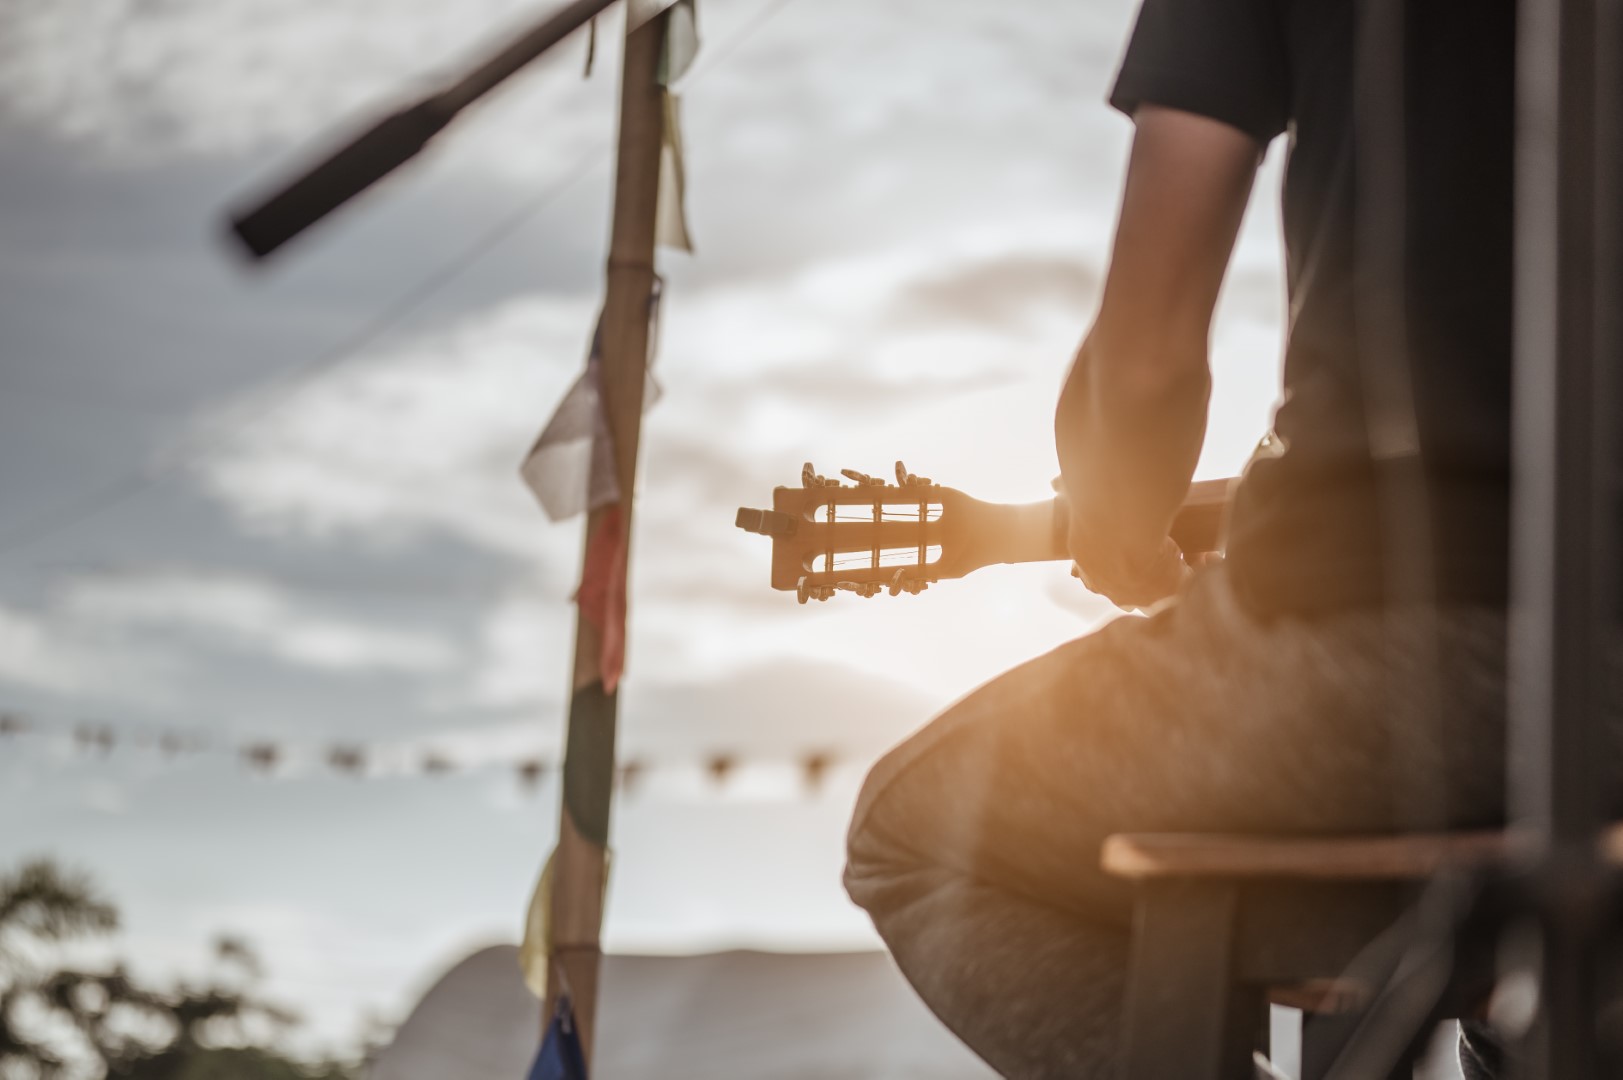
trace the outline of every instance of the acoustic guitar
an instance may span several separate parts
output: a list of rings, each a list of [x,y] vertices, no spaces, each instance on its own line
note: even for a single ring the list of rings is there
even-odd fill
[[[796,592],[800,602],[829,599],[838,590],[871,597],[882,591],[917,593],[935,581],[961,577],[990,565],[1070,559],[1066,547],[1068,513],[1063,497],[1020,505],[987,503],[909,472],[897,461],[895,484],[852,470],[841,470],[848,483],[818,475],[810,463],[803,467],[801,487],[776,487],[771,510],[739,508],[736,520],[738,528],[773,539],[771,584],[774,589]],[[1169,532],[1187,556],[1219,551],[1225,506],[1232,481],[1225,479],[1194,483]]]

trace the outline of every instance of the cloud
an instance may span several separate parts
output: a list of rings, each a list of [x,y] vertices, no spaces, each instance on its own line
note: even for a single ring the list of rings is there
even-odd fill
[[[313,380],[265,416],[239,420],[253,402],[221,409],[198,424],[204,432],[228,432],[220,449],[197,467],[203,486],[255,529],[334,539],[347,535],[384,548],[444,536],[521,561],[564,552],[561,531],[549,528],[515,474],[519,461],[582,366],[594,310],[586,298],[535,295],[509,301],[379,350],[372,356]],[[892,297],[902,296],[901,308],[950,303],[950,292],[996,278],[995,270],[979,264],[957,276],[930,275],[923,267],[953,266],[952,254],[877,252],[814,263],[795,276],[763,283],[697,284],[670,290],[656,370],[667,391],[650,417],[644,457],[665,483],[714,492],[717,480],[744,475],[785,483],[789,475],[761,473],[751,462],[781,447],[809,442],[805,434],[852,422],[871,423],[904,409],[922,414],[939,404],[1019,384],[1048,370],[1009,361],[1023,352],[1064,357],[1053,336],[1010,327],[984,335],[894,317]],[[1054,267],[1040,259],[1015,264],[1053,281]],[[1044,305],[1045,293],[1018,302],[1029,310]],[[1005,287],[1005,295],[1027,292],[1028,278]],[[672,458],[688,463],[686,471],[669,468]]]
[[[720,409],[730,405],[740,412],[753,409],[795,409],[837,416],[853,416],[880,421],[895,413],[900,402],[914,409],[958,396],[1009,385],[1018,378],[1018,372],[983,369],[944,372],[912,378],[893,378],[863,369],[850,370],[844,365],[812,361],[793,369],[776,372],[768,377],[748,377],[718,382],[705,389],[711,403]]]
[[[723,679],[647,679],[627,686],[624,698],[626,744],[628,751],[670,756],[688,753],[698,760],[707,749],[729,749],[764,757],[818,748],[851,754],[872,754],[926,721],[935,707],[930,697],[896,680],[841,662],[782,657],[773,660],[746,663]]]
[[[97,656],[80,643],[69,641],[45,621],[34,615],[0,606],[0,681],[50,691],[65,691],[81,689],[94,682],[98,672]]]
[[[911,284],[896,301],[897,318],[922,324],[965,323],[1000,332],[1016,327],[1035,313],[1050,313],[1055,309],[1069,312],[1078,324],[1095,297],[1100,281],[1096,270],[1076,258],[1038,253],[1020,252],[968,264],[951,272]]]
[[[575,621],[572,608],[556,599],[542,601],[512,596],[493,606],[484,616],[476,663],[470,676],[468,693],[473,704],[485,708],[508,708],[542,703],[559,705],[565,697]]]
[[[787,760],[809,748],[848,754],[873,754],[926,720],[941,702],[902,681],[839,659],[743,650],[711,659],[654,645],[664,635],[644,632],[631,659],[633,676],[621,690],[622,750],[628,755],[648,754],[660,759],[701,761],[707,751],[724,750]],[[546,716],[542,730],[555,736],[561,729],[566,703],[568,651],[559,652],[559,631],[545,609],[511,604],[493,616],[485,637],[486,651],[475,682],[484,708],[520,709]],[[510,761],[517,752],[536,747],[538,726],[533,719],[520,722],[459,729],[417,740],[456,750],[459,761]]]
[[[268,582],[244,577],[203,577],[181,573],[156,573],[130,576],[76,579],[64,590],[62,608],[69,619],[104,627],[187,631],[206,636],[205,640],[242,651],[269,656],[296,666],[332,672],[388,671],[414,673],[451,668],[458,656],[454,647],[442,636],[424,631],[363,624],[354,620],[317,615],[305,611]]]
[[[517,478],[518,463],[567,386],[579,373],[593,313],[585,300],[538,298],[512,302],[442,331],[428,333],[370,360],[328,374],[299,390],[271,414],[243,425],[218,453],[197,467],[205,488],[240,514],[251,528],[324,537],[347,532],[383,548],[433,536],[447,536],[519,559],[533,556],[547,534],[541,512]],[[237,427],[230,408],[202,422],[205,429]]]
[[[489,35],[535,13],[535,5],[511,0],[470,0],[450,5],[421,0],[366,0],[338,5],[302,0],[267,5],[196,0],[107,0],[89,5],[45,0],[14,0],[0,6],[0,100],[10,115],[125,157],[233,153],[327,136],[335,119],[375,114],[402,93],[426,89],[426,77],[444,67],[459,69],[485,49]],[[590,104],[611,97],[608,77],[582,85],[577,69],[582,42],[547,61],[523,80],[530,109],[542,104],[556,119],[548,126],[554,150],[597,127]]]

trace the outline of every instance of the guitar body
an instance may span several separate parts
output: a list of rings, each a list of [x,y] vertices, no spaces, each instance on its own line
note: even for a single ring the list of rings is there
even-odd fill
[[[961,577],[988,565],[1069,559],[1066,547],[1067,513],[1063,498],[1018,505],[987,503],[913,475],[898,461],[896,485],[847,469],[851,485],[817,475],[809,464],[804,468],[801,488],[775,488],[772,511],[739,509],[737,527],[773,538],[772,588],[797,592],[801,601],[829,598],[837,589],[871,597],[881,590],[917,592],[933,581]],[[1218,551],[1230,480],[1195,483],[1171,528],[1171,536],[1187,554]]]

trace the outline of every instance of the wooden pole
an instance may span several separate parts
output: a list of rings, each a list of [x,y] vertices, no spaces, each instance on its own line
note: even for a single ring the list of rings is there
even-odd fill
[[[601,346],[601,391],[615,449],[620,496],[618,524],[629,541],[647,359],[664,109],[658,76],[667,16],[658,16],[625,34],[613,217]],[[554,1014],[560,993],[569,992],[583,1045],[590,1061],[595,1027],[608,838],[615,758],[616,693],[606,689],[600,673],[599,630],[578,616],[572,692],[567,724],[559,835],[554,861],[551,915],[553,950],[548,962],[548,999],[541,1019],[544,1026]],[[613,526],[609,507],[589,515],[586,545],[589,552],[601,528]]]

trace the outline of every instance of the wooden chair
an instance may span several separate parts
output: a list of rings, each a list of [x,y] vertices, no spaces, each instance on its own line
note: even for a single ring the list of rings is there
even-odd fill
[[[1508,857],[1516,846],[1509,833],[1479,833],[1325,839],[1206,835],[1133,834],[1110,837],[1101,853],[1105,871],[1138,885],[1124,1031],[1124,1068],[1126,1080],[1252,1080],[1252,1049],[1265,1045],[1269,1002],[1304,1009],[1303,1080],[1321,1078],[1349,1036],[1374,989],[1342,977],[1359,955],[1403,914],[1423,883],[1442,868],[1478,866]],[[1615,828],[1605,837],[1608,857],[1623,855],[1623,830]]]

